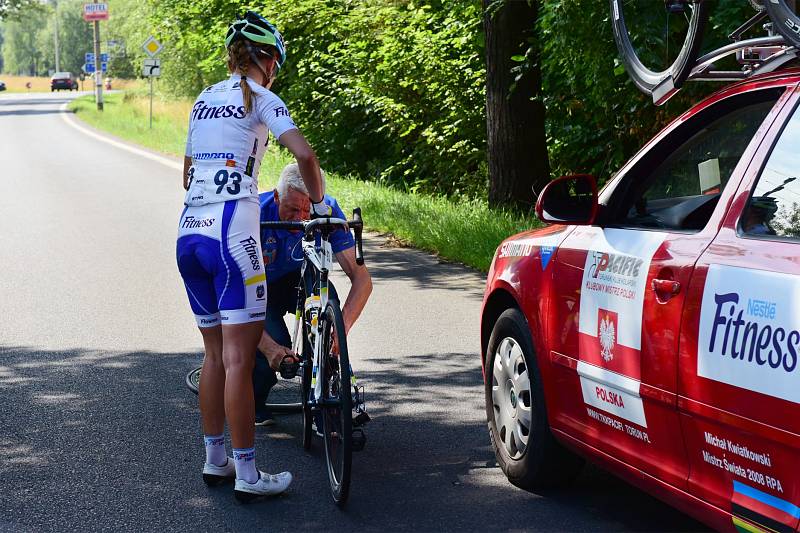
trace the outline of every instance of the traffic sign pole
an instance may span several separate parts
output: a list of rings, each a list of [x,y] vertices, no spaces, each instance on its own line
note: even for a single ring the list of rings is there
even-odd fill
[[[149,126],[151,130],[152,128],[153,105],[153,78],[154,77],[150,76],[150,107]]]
[[[93,23],[94,27],[94,54],[95,74],[96,95],[97,111],[103,111],[102,73],[101,60],[99,20],[95,20]],[[95,4],[100,3],[96,0],[94,0]]]

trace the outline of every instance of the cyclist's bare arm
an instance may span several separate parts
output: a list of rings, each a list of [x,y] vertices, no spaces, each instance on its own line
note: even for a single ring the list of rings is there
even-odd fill
[[[323,191],[320,167],[315,153],[299,130],[295,129],[291,129],[282,134],[278,140],[284,146],[293,154],[298,164],[300,174],[307,188],[312,201],[316,201],[323,198],[324,191]]]
[[[343,306],[342,311],[343,319],[345,327],[345,333],[348,333],[362,312],[372,291],[372,283],[371,276],[365,265],[356,264],[355,247],[351,247],[347,249],[335,254],[338,262],[350,280],[352,285],[351,289]]]

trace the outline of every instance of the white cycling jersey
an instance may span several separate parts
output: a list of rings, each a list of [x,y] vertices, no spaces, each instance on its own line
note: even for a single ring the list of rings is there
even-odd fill
[[[262,157],[268,142],[268,129],[277,138],[287,131],[296,128],[283,101],[276,95],[251,80],[247,80],[253,93],[253,108],[249,114],[245,114],[240,75],[236,74],[227,79],[207,88],[198,97],[191,112],[185,155],[192,158],[192,165],[189,172],[190,184],[183,203],[188,206],[198,206],[250,197],[258,201],[257,177]]]

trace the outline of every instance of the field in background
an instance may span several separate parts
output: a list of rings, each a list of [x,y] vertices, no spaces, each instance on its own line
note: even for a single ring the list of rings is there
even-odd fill
[[[327,174],[327,192],[337,198],[348,217],[356,206],[362,207],[365,225],[374,230],[391,233],[397,242],[427,250],[447,259],[454,260],[484,271],[488,269],[497,246],[504,238],[524,230],[541,226],[535,217],[502,210],[490,209],[485,202],[476,200],[455,202],[443,197],[408,193],[373,183],[360,181],[333,174]],[[194,102],[187,100],[173,100],[157,97],[154,101],[154,117],[152,130],[148,124],[149,101],[143,84],[138,89],[124,94],[110,94],[106,100],[105,112],[97,112],[91,95],[74,100],[69,106],[80,119],[99,129],[154,150],[179,157],[184,155],[189,112]],[[291,156],[272,142],[263,159],[259,177],[259,190],[264,191],[273,189],[283,166],[292,160]]]
[[[7,92],[12,92],[16,93],[23,92],[50,92],[50,77],[17,76],[0,74],[0,80],[6,84]],[[112,79],[112,89],[116,89],[125,90],[138,87],[144,83],[140,80],[120,80]],[[83,90],[93,90],[92,81],[87,78],[82,84]],[[27,89],[25,84],[31,82],[31,89]],[[81,83],[79,80],[79,90],[81,90]]]

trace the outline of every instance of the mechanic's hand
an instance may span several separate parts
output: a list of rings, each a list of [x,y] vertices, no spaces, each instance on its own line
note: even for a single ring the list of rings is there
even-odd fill
[[[311,219],[330,217],[332,214],[332,208],[328,205],[324,203],[324,198],[319,202],[312,202]]]
[[[285,357],[290,357],[295,361],[299,360],[296,354],[291,349],[279,344],[275,343],[264,353],[271,368],[277,371]]]

